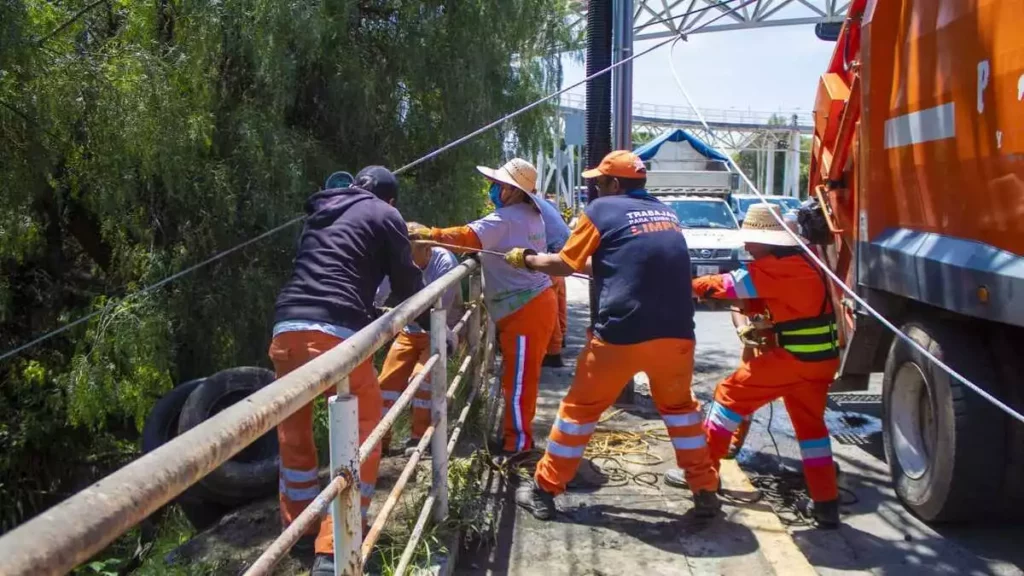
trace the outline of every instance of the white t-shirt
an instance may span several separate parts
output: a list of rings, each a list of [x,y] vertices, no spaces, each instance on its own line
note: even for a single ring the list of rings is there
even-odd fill
[[[452,252],[440,247],[432,247],[430,260],[423,272],[423,281],[425,286],[435,281],[451,270],[458,266],[459,262]],[[460,283],[456,283],[442,294],[442,305],[447,313],[446,318],[449,328],[455,325],[459,320],[463,301]],[[378,288],[374,301],[377,306],[383,306],[391,291],[389,280],[386,276]],[[421,333],[424,331],[413,323],[403,329],[409,333]]]
[[[541,215],[534,206],[528,203],[521,203],[501,208],[468,225],[478,237],[483,249],[504,253],[516,247],[532,249],[539,253],[545,252],[546,244],[545,228]],[[551,285],[550,277],[544,274],[513,267],[506,262],[503,257],[481,253],[480,257],[485,283],[484,294],[489,313],[494,320],[498,320],[518,310]]]

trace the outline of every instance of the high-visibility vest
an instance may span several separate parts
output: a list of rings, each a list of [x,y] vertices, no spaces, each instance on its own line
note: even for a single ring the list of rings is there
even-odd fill
[[[817,317],[793,320],[775,324],[774,329],[778,345],[787,351],[799,360],[809,362],[823,361],[839,357],[839,344],[837,326],[833,314],[827,313]]]

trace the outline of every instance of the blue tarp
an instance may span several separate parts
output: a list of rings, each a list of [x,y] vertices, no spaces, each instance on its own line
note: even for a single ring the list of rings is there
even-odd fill
[[[715,160],[723,162],[729,162],[726,157],[712,148],[706,143],[682,129],[674,129],[635,149],[634,153],[638,155],[643,161],[647,162],[653,159],[657,154],[663,143],[670,142],[679,142],[686,141],[699,153],[711,160]]]

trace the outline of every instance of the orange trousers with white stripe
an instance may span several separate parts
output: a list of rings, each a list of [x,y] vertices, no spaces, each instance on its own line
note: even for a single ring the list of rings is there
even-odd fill
[[[567,296],[566,281],[564,277],[552,277],[552,287],[555,293],[557,300],[557,309],[556,324],[548,345],[547,354],[552,355],[556,355],[561,354],[563,347],[562,343],[567,334]]]
[[[800,449],[804,474],[810,495],[814,501],[823,502],[838,499],[838,490],[829,434],[824,421],[828,390],[839,364],[839,359],[816,362],[801,362],[781,348],[764,349],[717,385],[714,402],[705,424],[710,455],[716,467],[727,452],[733,434],[744,420],[761,407],[781,397],[793,425]]]
[[[282,522],[287,527],[321,491],[317,476],[319,467],[317,451],[313,435],[313,408],[310,402],[279,424],[277,430],[280,449],[279,499]],[[274,364],[277,377],[280,378],[341,343],[342,339],[316,331],[285,332],[275,337],[270,346],[269,355]],[[372,363],[368,360],[349,373],[350,393],[358,398],[359,442],[363,443],[379,422],[381,414],[381,395]],[[378,472],[381,451],[379,444],[360,468],[360,492],[364,527]],[[314,527],[309,533],[316,533],[315,552],[319,554],[333,554],[333,527],[331,515],[327,513],[321,520],[318,533]],[[326,391],[324,397],[334,395],[334,389]]]
[[[537,466],[536,481],[543,490],[556,495],[564,491],[568,482],[574,477],[587,445],[602,413],[614,403],[623,388],[633,375],[642,371],[648,374],[653,401],[666,426],[675,450],[677,463],[684,472],[687,482],[693,491],[716,490],[718,486],[718,472],[712,464],[706,444],[699,404],[692,394],[691,386],[694,360],[694,341],[682,339],[659,339],[631,345],[613,345],[592,337],[578,358],[576,374],[570,389],[560,405],[557,417],[550,434],[545,454]]]
[[[549,288],[536,296],[520,309],[496,322],[503,361],[502,387],[505,404],[503,423],[503,447],[505,451],[516,452],[533,449],[532,424],[535,414],[542,364],[556,321],[557,300],[554,290]]]
[[[410,334],[403,331],[399,333],[392,344],[384,361],[380,377],[380,386],[383,403],[382,416],[391,408],[409,384],[410,378],[421,372],[430,355],[430,338],[428,333],[420,333]],[[414,397],[412,404],[412,424],[411,437],[415,439],[421,438],[431,423],[431,382],[428,375],[422,382]]]

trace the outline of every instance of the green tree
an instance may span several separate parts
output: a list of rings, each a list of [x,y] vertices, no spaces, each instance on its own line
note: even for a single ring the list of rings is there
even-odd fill
[[[554,47],[570,42],[566,2],[545,0],[479,0],[404,2],[397,0],[251,1],[93,0],[0,0],[0,259],[0,352],[112,302],[109,311],[0,365],[0,529],[8,527],[132,455],[139,428],[154,400],[175,383],[232,366],[265,364],[275,294],[289,271],[297,226],[140,297],[123,299],[149,284],[293,218],[329,172],[376,163],[398,167],[556,88],[562,74]],[[439,224],[461,222],[478,214],[486,202],[474,164],[500,161],[506,141],[529,153],[543,143],[548,108],[542,107],[404,174],[400,207],[409,218]]]

